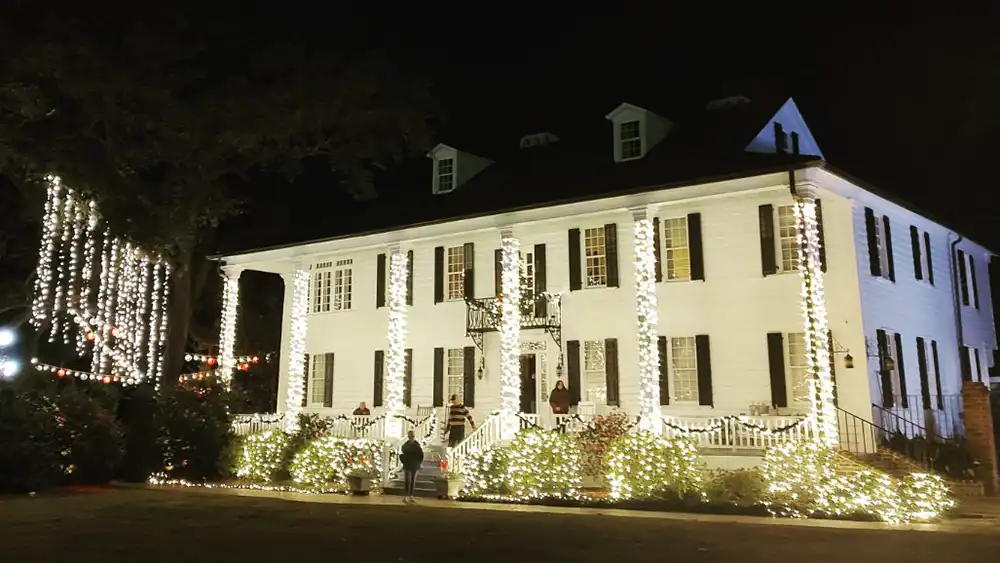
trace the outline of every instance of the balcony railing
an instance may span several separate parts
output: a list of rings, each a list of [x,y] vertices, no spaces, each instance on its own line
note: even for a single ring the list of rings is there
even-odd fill
[[[554,295],[546,294],[534,297],[523,298],[520,304],[521,329],[555,329],[561,327],[561,303],[559,297]],[[491,332],[499,330],[502,317],[501,307],[502,303],[502,297],[488,297],[490,298],[470,299],[466,300],[467,308],[467,333],[473,333]]]

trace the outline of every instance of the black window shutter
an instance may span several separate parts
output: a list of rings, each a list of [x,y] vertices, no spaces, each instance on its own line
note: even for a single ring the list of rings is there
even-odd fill
[[[892,281],[896,281],[894,267],[894,256],[892,243],[891,224],[888,216],[883,216],[883,229],[885,241],[885,249],[887,261],[888,279]]]
[[[433,407],[444,407],[444,348],[434,348],[433,365]]]
[[[904,352],[902,344],[901,334],[897,333],[894,336],[896,352],[896,368],[898,375],[900,386],[900,406],[904,408],[908,408],[908,397],[904,361]]]
[[[930,391],[929,377],[928,377],[925,341],[922,337],[917,337],[916,341],[918,365],[918,369],[920,381],[922,404],[922,408],[926,410],[931,408]]]
[[[877,228],[875,221],[874,211],[870,207],[865,207],[865,219],[870,271],[871,275],[877,277],[881,276],[881,263],[879,254]]]
[[[618,256],[617,227],[615,223],[612,223],[604,225],[605,233],[606,270],[607,276],[607,287],[619,287],[619,271]]]
[[[464,347],[463,360],[464,364],[463,375],[463,391],[464,397],[463,404],[468,407],[475,407],[475,385],[476,381],[475,364],[475,354],[476,348],[473,346]]]
[[[533,251],[534,269],[534,282],[535,318],[547,318],[548,314],[547,309],[547,302],[541,295],[547,291],[546,268],[546,244],[536,244]]]
[[[465,298],[470,300],[475,298],[474,254],[474,243],[465,243],[464,248],[464,264],[465,268],[464,273],[463,289]]]
[[[444,270],[445,266],[444,261],[444,246],[439,246],[435,248],[434,255],[434,303],[441,303],[444,299]]]
[[[913,226],[910,226],[911,245],[915,280],[923,280],[921,244],[919,233],[917,227]]]
[[[607,392],[607,405],[612,406],[620,406],[619,393],[619,368],[617,339],[610,338],[605,340],[605,365]]]
[[[979,349],[974,347],[973,352],[975,362],[974,364],[975,372],[974,370],[975,381],[982,381],[982,374],[980,360]]]
[[[581,397],[580,344],[579,340],[571,340],[566,342],[566,350],[567,372],[568,379],[567,383],[570,393],[570,401],[571,405],[578,405]]]
[[[662,245],[660,226],[660,221],[658,217],[654,217],[652,221],[653,234],[654,256],[655,261],[654,268],[655,282],[661,282],[663,278],[662,257],[661,245]]]
[[[374,380],[373,401],[372,403],[373,407],[383,406],[383,388],[385,361],[383,350],[376,350],[374,354]]]
[[[886,332],[879,328],[876,332],[877,339],[878,359],[879,363],[877,367],[880,378],[882,397],[882,407],[891,409],[894,405],[894,398],[890,371],[884,369],[886,360],[889,356],[889,344]]]
[[[935,374],[935,386],[937,398],[937,407],[939,410],[943,409],[942,382],[940,374],[938,354],[937,345],[936,341],[931,341],[932,363]]]
[[[414,252],[411,250],[407,252],[407,268],[406,291],[406,303],[408,306],[413,305],[413,292]]]
[[[817,232],[818,234],[819,256],[821,271],[826,273],[827,269],[827,262],[825,242],[825,231],[824,226],[821,200],[815,200],[816,210]]]
[[[403,400],[404,406],[409,407],[411,406],[412,394],[412,355],[413,349],[405,349],[404,354],[404,395]]]
[[[699,396],[699,405],[714,406],[711,361],[710,343],[708,335],[696,335],[696,350]]]
[[[923,236],[924,240],[924,250],[926,255],[927,271],[927,277],[930,284],[934,286],[934,274],[930,235],[926,231]]]
[[[334,353],[326,353],[324,357],[324,407],[329,408],[333,406],[334,365]]]
[[[969,351],[969,347],[962,345],[959,349],[961,372],[962,381],[972,381],[971,367],[971,363]]]
[[[690,263],[690,276],[692,280],[705,280],[703,249],[703,243],[700,213],[692,213],[687,215],[687,221]]]
[[[663,336],[659,336],[657,341],[659,358],[659,375],[660,405],[669,405],[669,400],[670,396],[669,389],[669,385],[667,349],[667,338]]]
[[[834,352],[834,339],[832,334],[832,330],[828,330],[827,338],[828,342],[829,359],[829,363],[834,406],[839,406],[838,390],[837,386],[836,369],[836,360]]]
[[[957,250],[957,258],[958,272],[957,272],[961,289],[962,303],[967,306],[970,304],[966,266],[965,261],[965,253],[961,250]]]
[[[764,276],[771,275],[777,273],[776,246],[774,235],[774,217],[773,206],[770,204],[759,205],[759,229],[760,245],[762,265],[762,272]]]
[[[310,383],[311,381],[309,369],[310,363],[310,358],[309,354],[304,354],[304,380],[300,383],[303,393],[301,406],[304,407],[308,406],[309,393],[311,389]]]
[[[381,253],[377,255],[376,290],[376,307],[379,308],[386,306],[386,254]]]
[[[494,254],[494,274],[495,296],[502,296],[502,249],[495,249]]]
[[[973,256],[969,255],[968,257],[969,265],[969,274],[971,279],[971,283],[973,296],[973,304],[976,309],[979,309],[979,297],[977,281],[975,269],[975,264]]]
[[[772,405],[776,407],[788,407],[788,399],[785,367],[783,334],[779,332],[767,333],[767,344]]]
[[[580,290],[582,286],[581,244],[580,229],[575,228],[568,231],[569,270],[569,286],[570,291]]]

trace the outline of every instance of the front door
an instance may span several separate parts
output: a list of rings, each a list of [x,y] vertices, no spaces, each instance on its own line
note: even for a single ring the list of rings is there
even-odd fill
[[[520,411],[523,413],[534,414],[537,412],[536,369],[536,354],[521,354],[520,359],[521,393],[520,398]]]

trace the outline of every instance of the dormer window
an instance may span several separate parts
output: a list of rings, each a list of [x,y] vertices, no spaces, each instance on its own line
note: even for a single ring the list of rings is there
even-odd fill
[[[638,120],[621,123],[620,128],[621,158],[625,160],[642,157],[642,146],[640,132],[640,124]]]
[[[445,158],[437,161],[437,173],[438,187],[437,191],[441,193],[451,192],[454,187],[454,158]]]

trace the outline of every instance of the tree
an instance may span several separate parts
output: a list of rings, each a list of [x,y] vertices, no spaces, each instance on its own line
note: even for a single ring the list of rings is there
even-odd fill
[[[90,6],[63,6],[57,10],[27,2],[8,10],[0,25],[0,107],[0,169],[28,199],[39,200],[38,178],[52,172],[62,177],[65,184],[95,199],[111,230],[167,257],[173,269],[164,377],[174,382],[181,368],[195,293],[211,267],[200,259],[219,219],[239,212],[248,177],[259,171],[278,171],[290,178],[298,173],[304,159],[317,159],[335,172],[342,188],[359,198],[374,195],[373,170],[385,167],[428,144],[429,91],[425,83],[398,71],[384,55],[334,51],[277,33],[264,40],[260,29],[241,28],[230,11],[224,23],[175,14],[201,14],[204,10],[184,10],[175,3],[157,13],[97,12]]]

